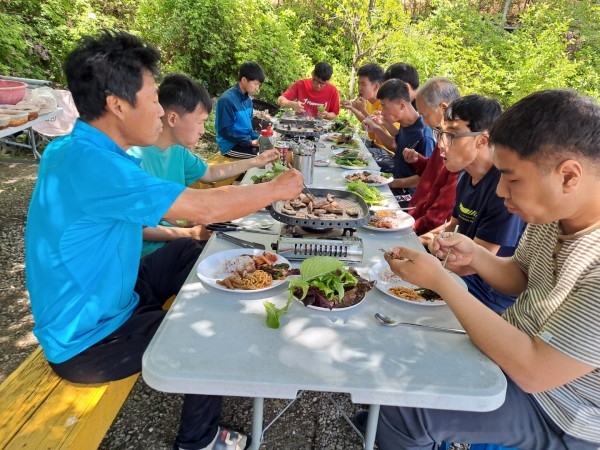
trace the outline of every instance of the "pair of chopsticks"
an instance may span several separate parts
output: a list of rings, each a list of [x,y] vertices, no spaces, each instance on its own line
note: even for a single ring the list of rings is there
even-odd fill
[[[445,268],[447,261],[451,252],[451,251],[449,248],[448,251],[442,263],[442,267]],[[457,224],[451,236],[452,237],[457,234],[459,227],[459,225]],[[444,223],[444,228],[441,234],[443,235],[446,231],[447,225],[448,225],[448,221],[446,220]]]
[[[315,204],[317,201],[317,200],[316,196],[312,193],[304,182],[303,180],[303,191]],[[288,168],[292,169],[294,168],[288,161],[287,166]]]

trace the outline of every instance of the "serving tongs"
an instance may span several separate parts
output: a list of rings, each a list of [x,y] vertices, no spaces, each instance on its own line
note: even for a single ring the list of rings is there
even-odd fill
[[[231,242],[241,247],[246,248],[250,248],[264,250],[266,249],[265,245],[261,243],[247,241],[227,234],[222,231],[216,231],[216,235],[218,238],[222,238]]]
[[[205,228],[212,231],[243,231],[255,233],[274,235],[278,234],[278,232],[272,231],[268,231],[269,225],[268,228],[263,229],[259,229],[246,226],[231,222],[215,222],[217,223],[206,224]]]

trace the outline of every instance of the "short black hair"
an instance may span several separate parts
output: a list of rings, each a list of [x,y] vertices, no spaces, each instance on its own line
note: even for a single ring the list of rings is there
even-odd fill
[[[258,80],[261,84],[264,82],[265,78],[264,72],[258,63],[252,61],[243,63],[240,67],[238,77],[238,82],[244,77],[249,81],[253,81]]]
[[[206,112],[210,113],[213,105],[212,100],[207,90],[202,86],[190,78],[182,74],[171,74],[166,76],[160,85],[158,93],[159,101],[164,110],[174,110],[181,115],[195,111],[198,106],[202,105]]]
[[[378,64],[373,63],[369,63],[360,67],[357,72],[357,77],[367,77],[371,83],[376,83],[383,84],[383,78],[384,72],[382,67]]]
[[[69,54],[65,62],[64,67],[68,87],[72,95],[75,104],[82,120],[89,121],[99,118],[105,113],[107,95],[114,95],[127,101],[135,107],[136,93],[142,88],[144,71],[148,71],[154,76],[158,75],[158,63],[160,59],[160,53],[154,47],[146,43],[140,38],[121,31],[105,30],[101,31],[98,37],[84,36],[78,42],[75,49]]]
[[[391,79],[384,82],[378,91],[377,95],[377,99],[384,100],[402,100],[406,102],[406,103],[410,103],[410,94],[405,82],[401,80],[397,79]]]
[[[452,101],[444,113],[444,120],[449,121],[462,120],[467,122],[468,126],[471,131],[489,131],[492,125],[502,112],[500,103],[494,99],[485,97],[481,95],[468,95]]]
[[[315,65],[314,71],[314,75],[323,81],[329,81],[333,74],[333,67],[327,62],[320,62]]]
[[[556,163],[560,159],[564,160],[579,156],[597,164],[600,159],[600,106],[595,99],[580,94],[572,90],[560,90],[544,90],[531,94],[515,103],[501,115],[490,130],[490,143],[504,146],[517,153],[521,159]]]
[[[414,90],[418,89],[419,85],[419,76],[417,71],[415,67],[407,63],[400,62],[392,65],[385,71],[384,76],[385,81],[392,79],[399,79],[409,84],[412,88]]]

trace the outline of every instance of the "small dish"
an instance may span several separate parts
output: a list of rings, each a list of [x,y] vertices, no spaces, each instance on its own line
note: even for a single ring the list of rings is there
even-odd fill
[[[320,167],[326,167],[330,165],[330,160],[326,158],[322,159],[315,159],[314,164],[315,166]]]

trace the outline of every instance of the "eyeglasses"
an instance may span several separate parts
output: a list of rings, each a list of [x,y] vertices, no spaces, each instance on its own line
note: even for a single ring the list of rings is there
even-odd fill
[[[328,84],[328,81],[323,81],[318,78],[312,77],[312,82],[316,85],[324,87],[325,86]]]
[[[473,137],[484,133],[476,131],[472,132],[454,133],[445,132],[436,127],[432,129],[434,139],[439,142],[442,142],[445,146],[450,147],[453,145],[453,139],[463,137],[474,136]]]

